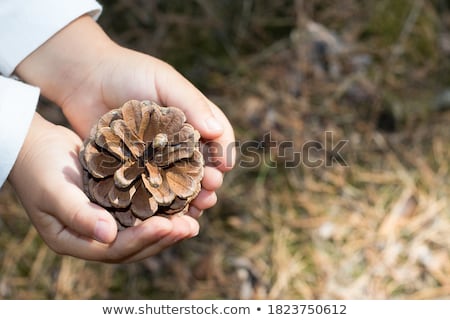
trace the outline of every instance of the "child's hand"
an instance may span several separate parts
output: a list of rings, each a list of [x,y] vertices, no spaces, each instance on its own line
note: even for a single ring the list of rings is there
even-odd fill
[[[39,115],[35,115],[29,132],[11,173],[9,179],[15,188],[32,222],[46,243],[56,252],[85,259],[107,262],[127,262],[140,260],[153,255],[178,241],[195,236],[198,232],[199,226],[196,220],[188,216],[167,218],[153,217],[135,227],[117,233],[117,226],[113,217],[104,209],[90,202],[82,190],[81,168],[77,157],[81,142],[79,137],[69,130],[52,124],[43,119]]]
[[[201,191],[190,207],[190,214],[195,217],[199,216],[202,210],[213,206],[216,202],[215,190],[219,188],[222,182],[222,174],[234,166],[234,136],[232,127],[221,110],[210,101],[184,77],[167,64],[150,56],[120,47],[111,41],[90,17],[82,17],[75,21],[48,41],[20,64],[16,70],[19,75],[28,82],[41,87],[43,94],[61,106],[66,116],[76,132],[82,137],[87,136],[91,127],[99,117],[110,109],[118,107],[130,99],[153,100],[162,105],[171,105],[181,108],[187,114],[187,119],[200,133],[210,147],[209,152],[215,165],[205,168]]]

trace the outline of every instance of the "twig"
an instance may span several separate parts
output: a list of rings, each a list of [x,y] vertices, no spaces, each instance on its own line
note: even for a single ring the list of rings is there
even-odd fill
[[[390,55],[387,60],[387,66],[391,66],[395,63],[398,58],[404,51],[404,47],[407,40],[409,36],[410,36],[420,14],[422,8],[424,4],[424,0],[415,0],[413,5],[405,22],[402,29],[397,42],[391,49]]]

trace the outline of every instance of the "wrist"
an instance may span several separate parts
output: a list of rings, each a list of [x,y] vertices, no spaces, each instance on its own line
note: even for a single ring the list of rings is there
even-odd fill
[[[30,182],[26,179],[22,179],[29,174],[27,168],[29,168],[28,164],[33,163],[33,146],[40,145],[40,140],[42,139],[43,133],[47,131],[52,124],[49,123],[39,115],[40,114],[35,113],[31,122],[30,127],[17,157],[14,165],[9,175],[8,179],[16,189],[25,183],[25,184]]]
[[[16,69],[16,74],[28,83],[40,87],[42,95],[60,105],[79,87],[91,77],[95,76],[95,70],[101,65],[103,58],[115,44],[110,39],[90,16],[82,16],[69,24],[49,39],[20,63]]]

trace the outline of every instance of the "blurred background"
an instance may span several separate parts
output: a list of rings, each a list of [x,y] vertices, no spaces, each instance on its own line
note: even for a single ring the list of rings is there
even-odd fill
[[[224,110],[234,127],[240,151],[237,167],[225,176],[224,184],[218,193],[219,203],[200,218],[201,231],[198,237],[181,243],[159,255],[135,264],[110,265],[57,256],[40,239],[8,183],[0,190],[0,298],[7,299],[406,299],[429,299],[450,298],[450,0],[383,0],[375,1],[287,0],[173,1],[113,0],[102,2],[104,10],[99,23],[114,40],[123,45],[158,57],[172,64]],[[68,125],[57,109],[42,99],[39,109],[44,116],[56,123]],[[287,168],[286,163],[305,149],[309,145],[308,159],[301,153],[301,163]],[[268,142],[278,147],[270,150]]]

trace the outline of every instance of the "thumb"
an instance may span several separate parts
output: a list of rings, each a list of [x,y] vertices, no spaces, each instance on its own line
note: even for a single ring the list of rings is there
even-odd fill
[[[155,91],[162,105],[175,106],[183,110],[186,115],[188,122],[196,128],[204,139],[216,139],[224,133],[225,129],[223,121],[215,115],[212,104],[198,89],[171,66],[163,62],[158,66],[163,69],[157,72],[157,76],[155,80]],[[176,93],[174,92],[175,87]]]
[[[50,213],[62,223],[67,228],[81,235],[89,238],[93,238],[100,242],[106,243],[110,243],[114,241],[117,235],[117,225],[111,214],[101,207],[91,202],[85,194],[75,184],[64,184],[63,188],[59,188],[50,192],[56,192],[57,196],[49,196],[53,201],[52,209]]]

